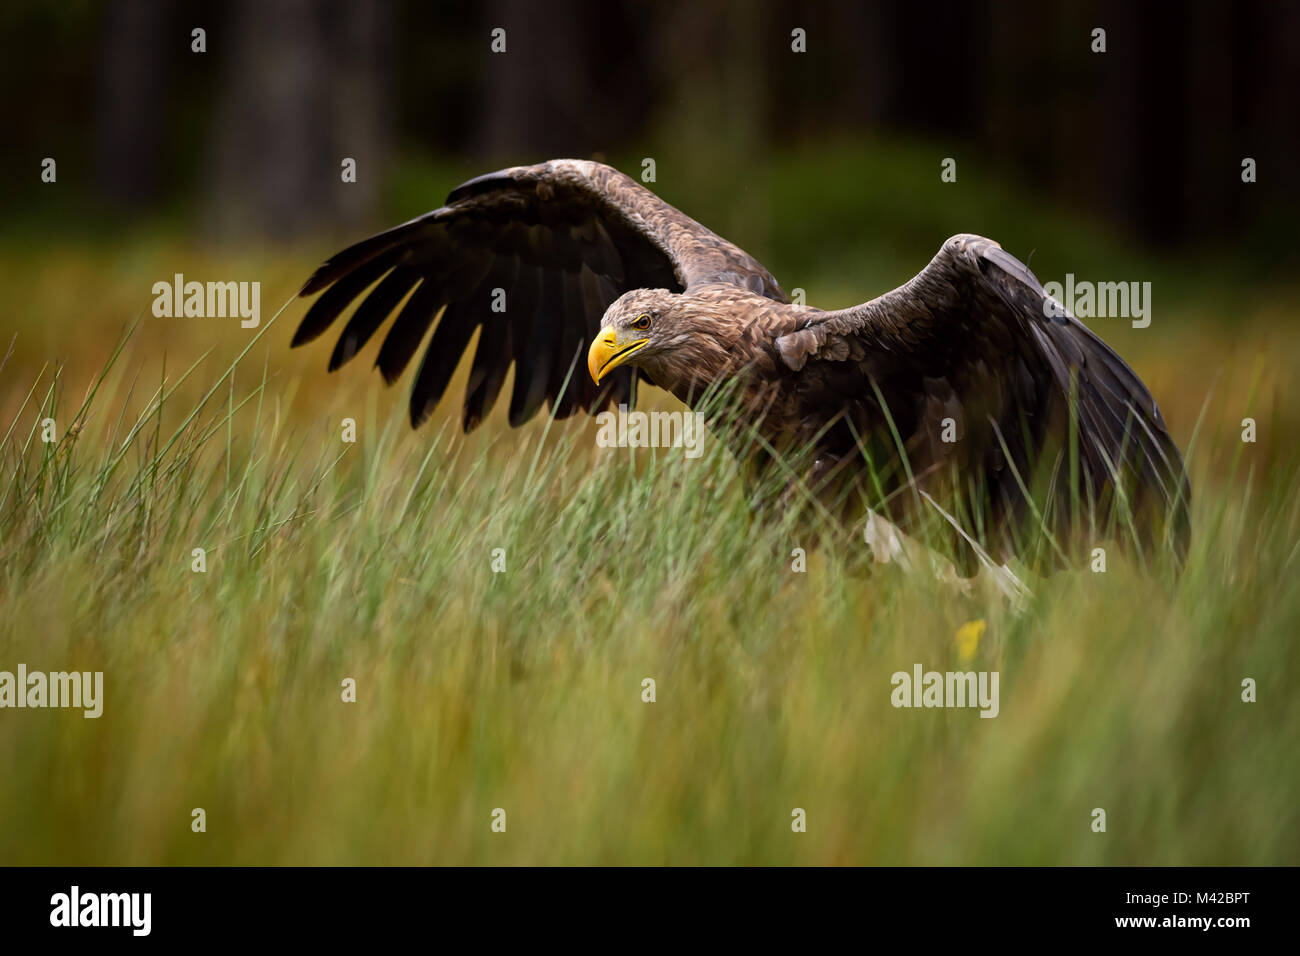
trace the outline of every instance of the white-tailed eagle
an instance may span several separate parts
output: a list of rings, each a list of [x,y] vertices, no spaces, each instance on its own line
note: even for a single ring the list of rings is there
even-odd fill
[[[628,400],[635,373],[692,406],[720,382],[732,385],[736,404],[724,434],[747,424],[746,455],[801,454],[803,486],[842,514],[856,504],[882,513],[907,531],[923,509],[941,509],[954,528],[952,553],[960,567],[973,569],[976,544],[997,561],[1054,552],[1057,559],[1102,536],[1167,546],[1180,559],[1187,548],[1189,484],[1180,454],[1149,391],[1129,366],[1080,322],[1053,304],[1029,269],[991,240],[968,234],[951,237],[927,266],[906,284],[858,306],[831,312],[792,303],[772,275],[754,258],[669,205],[626,175],[594,161],[559,160],[482,175],[453,190],[444,206],[345,249],[315,270],[300,295],[318,294],[293,338],[295,347],[317,338],[357,299],[330,358],[331,371],[351,359],[401,305],[378,350],[376,365],[389,384],[403,372],[434,324],[409,396],[412,425],[423,422],[441,398],[476,329],[480,329],[463,405],[462,426],[470,431],[491,411],[514,364],[508,418],[513,426],[531,419],[545,403],[558,418]]]

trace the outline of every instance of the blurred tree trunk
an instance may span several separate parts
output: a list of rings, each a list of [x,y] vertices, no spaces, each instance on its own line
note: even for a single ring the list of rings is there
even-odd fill
[[[393,20],[387,3],[341,1],[327,28],[334,65],[331,84],[336,153],[356,158],[359,170],[356,183],[344,187],[338,195],[337,219],[348,227],[365,221],[374,215],[381,200],[383,177],[391,162],[395,110],[392,103],[393,89],[390,70]],[[340,181],[340,158],[334,160],[334,181]]]
[[[217,231],[226,234],[255,234],[286,238],[312,231],[353,225],[373,214],[390,148],[391,110],[386,102],[386,39],[389,34],[389,11],[387,3],[313,2],[309,0],[237,0],[225,29],[209,30],[207,54],[225,62],[211,136],[210,219]],[[347,157],[357,161],[356,183],[343,182],[341,163]]]
[[[786,23],[766,15],[767,10],[735,0],[722,0],[714,9],[701,4],[683,4],[661,12],[651,37],[650,60],[656,73],[652,81],[662,91],[654,118],[657,180],[648,187],[670,199],[696,197],[690,212],[724,234],[748,237],[752,248],[761,248],[767,223],[760,204],[748,198],[757,183],[766,135],[764,106],[771,96],[765,69],[797,76],[807,54],[791,53],[790,30],[800,22]],[[791,135],[799,119],[780,117],[782,135]]]
[[[480,39],[485,59],[482,122],[477,134],[476,153],[491,162],[533,162],[555,155],[569,156],[576,151],[572,142],[573,124],[569,111],[588,108],[592,92],[583,67],[588,50],[582,46],[579,27],[582,13],[572,0],[559,0],[544,4],[528,0],[493,0],[485,9],[485,20]],[[490,52],[491,31],[499,28],[506,30],[506,52]]]
[[[138,204],[157,197],[159,185],[158,159],[163,130],[166,82],[172,58],[165,53],[168,43],[183,41],[173,34],[171,8],[167,0],[124,0],[106,7],[96,105],[96,170],[99,189],[109,199],[122,204]]]

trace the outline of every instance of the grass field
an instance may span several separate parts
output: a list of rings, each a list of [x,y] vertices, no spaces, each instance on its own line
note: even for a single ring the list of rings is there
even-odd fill
[[[0,669],[104,671],[104,715],[54,710],[0,710],[0,862],[7,864],[577,863],[1228,864],[1300,862],[1300,642],[1295,368],[1300,361],[1293,289],[1237,296],[1234,276],[1171,281],[1152,329],[1095,326],[1147,379],[1189,460],[1193,490],[1193,550],[1182,576],[1123,563],[1026,580],[1033,597],[1017,612],[982,577],[966,595],[928,574],[884,566],[863,578],[843,543],[812,550],[806,573],[791,572],[790,550],[808,546],[791,523],[755,523],[725,453],[712,441],[696,462],[678,452],[597,449],[587,420],[506,428],[501,409],[468,439],[456,430],[459,386],[420,433],[406,427],[403,386],[386,392],[366,369],[375,345],[339,377],[322,374],[328,350],[287,351],[301,303],[268,320],[328,248],[215,250],[161,231],[120,242],[2,243],[14,343],[0,380]],[[251,333],[233,320],[152,318],[150,283],[173,275],[261,279],[265,320]],[[929,669],[999,671],[1000,715],[891,707],[891,673]],[[861,300],[904,279],[891,260],[851,274],[834,261],[813,305]],[[979,207],[912,227],[934,241],[966,229],[1004,238]],[[1119,278],[1188,274],[1191,268],[1143,260]],[[1067,270],[1064,254],[1033,262],[1043,280]],[[956,637],[965,623],[987,622],[975,646]],[[1240,441],[1244,417],[1257,419],[1258,442]],[[357,442],[341,441],[342,418],[356,419]],[[791,832],[792,809],[806,810],[807,832]],[[41,442],[42,419],[55,420],[56,442]],[[1242,702],[1243,679],[1257,682],[1257,702]],[[1106,810],[1106,833],[1093,832],[1093,809]],[[193,809],[206,811],[206,833],[192,831]],[[492,832],[493,809],[506,811],[506,832]],[[643,679],[656,681],[656,701],[642,702]],[[344,679],[356,680],[356,702],[343,701]]]

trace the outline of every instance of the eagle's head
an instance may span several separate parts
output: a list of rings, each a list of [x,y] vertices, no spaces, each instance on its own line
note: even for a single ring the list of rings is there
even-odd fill
[[[685,311],[679,307],[683,297],[664,289],[637,289],[623,295],[609,306],[602,320],[601,327],[589,349],[588,365],[591,376],[597,383],[612,370],[626,364],[637,366],[653,366],[683,345],[691,338]]]

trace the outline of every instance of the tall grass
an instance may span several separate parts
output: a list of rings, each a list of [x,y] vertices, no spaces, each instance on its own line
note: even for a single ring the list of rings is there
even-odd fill
[[[1234,435],[1210,435],[1193,455],[1193,547],[1180,578],[1150,574],[1114,554],[1104,575],[1082,570],[1029,580],[1032,596],[1016,609],[982,576],[967,592],[925,570],[878,566],[864,577],[860,543],[789,516],[756,522],[738,471],[718,440],[696,461],[675,450],[596,449],[586,422],[537,422],[516,433],[492,427],[466,439],[449,425],[410,435],[403,413],[359,412],[356,444],[341,442],[339,420],[282,414],[282,387],[249,359],[255,340],[225,369],[207,358],[146,383],[125,373],[136,343],[122,344],[88,388],[47,371],[28,384],[0,444],[0,669],[104,671],[105,711],[97,721],[70,710],[0,710],[0,861],[7,864],[270,863],[1297,863],[1300,839],[1296,802],[1300,603],[1295,459],[1257,468]],[[892,708],[890,676],[919,662],[928,669],[1000,671],[1000,713]],[[954,637],[966,621],[988,623],[973,650]],[[791,832],[792,809],[807,811],[807,833]],[[807,572],[792,572],[793,549],[808,549]],[[1246,677],[1259,683],[1256,704],[1240,700]],[[493,809],[506,810],[506,833],[491,832]],[[43,419],[56,422],[57,441],[40,441]],[[191,830],[193,809],[205,809],[207,832]],[[1106,833],[1091,829],[1096,807],[1107,811]],[[344,679],[356,680],[356,703],[342,701]],[[194,548],[206,550],[206,572],[193,571]],[[656,701],[643,703],[643,679],[655,680]]]

